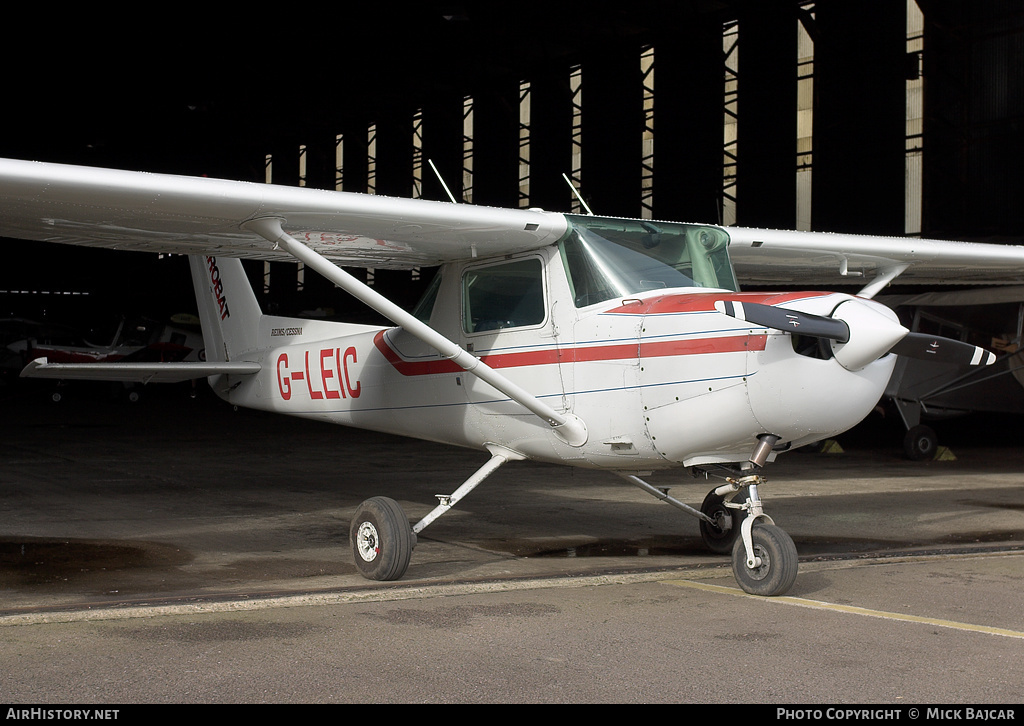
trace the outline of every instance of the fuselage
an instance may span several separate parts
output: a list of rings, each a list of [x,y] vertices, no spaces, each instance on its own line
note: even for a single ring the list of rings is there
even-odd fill
[[[257,348],[246,356],[263,364],[260,375],[232,383],[222,395],[233,404],[468,447],[500,446],[538,460],[595,468],[638,472],[678,466],[745,461],[760,434],[778,435],[780,448],[798,446],[832,436],[858,423],[878,403],[890,376],[896,357],[887,355],[857,371],[847,370],[831,357],[800,346],[794,335],[749,324],[718,312],[714,302],[725,299],[774,304],[826,316],[850,295],[817,292],[774,294],[738,293],[727,288],[654,286],[650,289],[591,301],[580,292],[564,247],[555,246],[495,260],[473,260],[444,266],[416,316],[558,411],[576,415],[586,424],[587,443],[574,447],[559,439],[543,421],[399,327],[387,328],[261,317]]]

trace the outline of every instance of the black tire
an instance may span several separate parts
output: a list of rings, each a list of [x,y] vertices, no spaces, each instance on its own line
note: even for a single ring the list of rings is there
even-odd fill
[[[350,527],[350,542],[356,567],[364,577],[374,580],[388,581],[400,579],[405,573],[410,561],[416,538],[402,509],[394,500],[386,497],[375,497],[365,501],[357,508]]]
[[[937,434],[930,427],[923,425],[918,425],[911,428],[907,433],[904,439],[904,452],[909,459],[917,461],[934,459],[938,446]]]
[[[747,593],[763,596],[777,596],[785,594],[795,582],[798,571],[798,555],[791,537],[777,526],[759,523],[754,525],[751,532],[755,554],[762,559],[762,564],[754,569],[747,568],[746,553],[742,538],[737,538],[733,549],[732,558],[734,575],[741,588]]]
[[[740,532],[740,525],[746,513],[741,510],[735,510],[725,506],[724,497],[717,495],[713,489],[706,496],[701,506],[700,511],[718,522],[717,526],[700,519],[699,525],[701,537],[707,549],[716,554],[729,554],[732,550],[734,543]],[[733,498],[733,502],[741,504],[747,500],[747,490],[742,490]]]

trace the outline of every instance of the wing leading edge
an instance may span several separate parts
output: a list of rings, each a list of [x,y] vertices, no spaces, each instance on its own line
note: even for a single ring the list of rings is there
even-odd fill
[[[902,284],[1024,284],[1024,246],[861,235],[750,229],[729,227],[730,251],[739,280],[747,285],[754,284],[834,285],[839,284],[862,285],[871,296],[887,283],[897,279]]]
[[[514,210],[244,182],[0,159],[0,236],[128,250],[294,261],[287,253],[243,226],[259,218],[280,218],[287,233],[326,258],[340,265],[402,268],[525,251],[554,243],[567,232],[567,220],[562,214],[535,210]],[[868,297],[892,281],[917,284],[1024,284],[1024,246],[728,227],[730,252],[742,285],[860,285]]]
[[[252,219],[279,217],[290,234],[335,263],[354,266],[395,267],[430,266],[453,260],[513,253],[555,243],[566,231],[566,221],[561,214],[530,210],[512,210],[303,188],[2,159],[0,163],[0,236],[117,249],[294,261],[290,256],[241,226]]]

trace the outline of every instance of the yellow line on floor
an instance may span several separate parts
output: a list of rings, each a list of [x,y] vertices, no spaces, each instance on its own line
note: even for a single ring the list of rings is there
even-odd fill
[[[982,633],[1014,638],[1024,639],[1024,632],[941,619],[883,611],[786,596],[772,597],[768,598],[749,594],[739,589],[685,580],[663,580],[664,584],[735,596],[750,598],[771,603],[785,604],[814,609],[892,620],[917,623],[965,631]]]

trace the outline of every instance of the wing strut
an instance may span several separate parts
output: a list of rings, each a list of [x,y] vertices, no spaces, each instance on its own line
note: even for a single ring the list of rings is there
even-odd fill
[[[900,275],[910,266],[909,263],[898,263],[880,270],[876,277],[861,290],[857,293],[859,297],[872,298]]]
[[[442,355],[523,406],[546,422],[563,442],[578,448],[587,442],[588,434],[585,423],[572,413],[561,414],[490,367],[462,348],[313,250],[284,232],[281,218],[268,218],[254,219],[243,224],[243,228],[252,231],[281,248],[338,286],[438,351]]]
[[[501,466],[511,460],[520,460],[524,458],[522,455],[494,444],[488,444],[487,447],[491,454],[491,459],[460,486],[456,491],[449,495],[436,495],[440,503],[411,529],[417,535],[439,517],[447,512],[484,480]]]

